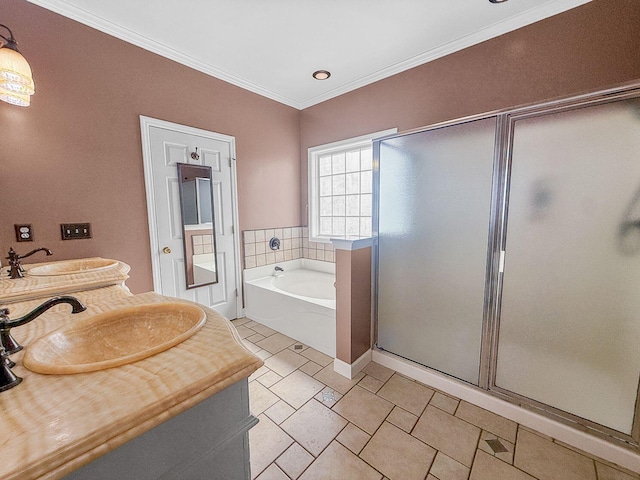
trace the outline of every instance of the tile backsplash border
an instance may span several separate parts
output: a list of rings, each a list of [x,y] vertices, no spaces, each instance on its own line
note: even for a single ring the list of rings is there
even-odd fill
[[[335,253],[331,243],[309,242],[309,236],[308,227],[303,226],[250,230],[243,230],[244,269],[248,269],[290,260],[304,258],[335,263]],[[274,237],[280,239],[280,248],[274,251],[269,246],[269,240]]]

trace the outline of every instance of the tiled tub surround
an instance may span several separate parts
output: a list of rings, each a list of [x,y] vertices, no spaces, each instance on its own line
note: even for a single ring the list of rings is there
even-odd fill
[[[193,254],[206,254],[213,253],[213,235],[207,234],[202,235],[195,235],[191,236],[193,249]]]
[[[371,363],[351,381],[333,371],[332,358],[247,318],[233,321],[248,348],[265,362],[249,379],[251,410],[261,421],[250,433],[252,476],[258,480],[318,479],[461,480],[639,480],[640,475],[584,453],[507,419],[404,376],[377,363]]]
[[[335,261],[333,246],[329,243],[309,242],[308,227],[285,227],[280,228],[257,230],[247,230],[243,231],[244,264],[246,269],[258,267],[301,258],[331,262]],[[273,251],[269,246],[269,240],[274,237],[280,239],[280,249]]]
[[[278,263],[284,272],[275,272],[273,264],[244,270],[245,291],[245,311],[248,318],[258,321],[270,328],[303,342],[332,357],[336,356],[336,310],[335,281],[335,264],[307,259],[298,259]],[[293,289],[282,285],[278,286],[278,281],[288,281],[292,275]]]

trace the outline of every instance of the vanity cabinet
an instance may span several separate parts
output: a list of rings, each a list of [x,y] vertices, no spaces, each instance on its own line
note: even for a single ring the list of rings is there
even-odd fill
[[[77,374],[45,375],[28,370],[23,363],[24,354],[37,339],[73,322],[115,309],[147,306],[151,304],[173,304],[176,300],[151,292],[136,295],[126,294],[119,285],[73,293],[88,309],[74,316],[66,307],[48,310],[34,321],[14,329],[15,337],[26,349],[11,355],[16,364],[12,371],[24,380],[14,388],[0,393],[0,429],[10,433],[12,439],[3,446],[3,460],[0,464],[0,479],[7,480],[64,479],[178,480],[187,479],[250,480],[248,430],[258,422],[249,410],[248,377],[264,363],[247,349],[230,321],[211,309],[200,306],[206,315],[206,322],[197,333],[171,348],[146,358],[116,367]],[[41,303],[40,298],[8,305],[16,316],[23,315]]]
[[[245,378],[180,414],[172,418],[64,477],[65,480],[111,480],[115,478],[122,480],[200,480],[205,479],[238,480],[250,479],[248,430],[259,422],[249,411],[248,382]]]

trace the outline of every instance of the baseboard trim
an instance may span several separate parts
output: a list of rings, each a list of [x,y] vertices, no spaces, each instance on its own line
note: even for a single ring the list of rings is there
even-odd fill
[[[369,363],[371,362],[372,356],[372,351],[373,350],[369,349],[362,355],[352,364],[349,364],[337,358],[334,359],[334,371],[347,378],[352,379]]]

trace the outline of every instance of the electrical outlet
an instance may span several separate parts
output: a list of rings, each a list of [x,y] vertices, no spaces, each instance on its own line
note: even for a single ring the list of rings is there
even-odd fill
[[[61,224],[61,232],[62,240],[84,239],[88,239],[92,238],[91,231],[91,227],[90,223],[76,223],[72,224]]]
[[[33,230],[31,224],[14,224],[16,239],[17,242],[29,242],[34,240],[33,235]]]

